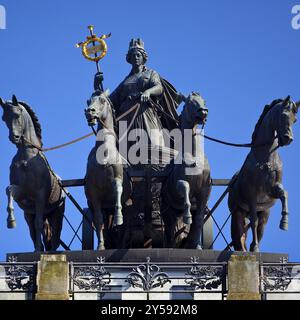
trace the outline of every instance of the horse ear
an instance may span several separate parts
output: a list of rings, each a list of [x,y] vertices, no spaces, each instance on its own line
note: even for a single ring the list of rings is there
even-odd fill
[[[186,102],[187,102],[188,98],[189,97],[187,97],[181,93],[178,93],[178,99],[180,102],[179,103],[183,101]]]
[[[297,108],[297,110],[300,106],[300,101],[299,101],[295,103]]]
[[[283,104],[285,107],[290,101],[290,96],[289,95],[284,99]]]
[[[13,93],[12,100],[13,105],[18,106],[18,104],[19,104],[17,99],[15,95]]]
[[[0,98],[0,104],[3,108],[5,104],[1,97]]]
[[[104,93],[105,96],[108,97],[110,93],[110,90],[108,89],[106,89]]]

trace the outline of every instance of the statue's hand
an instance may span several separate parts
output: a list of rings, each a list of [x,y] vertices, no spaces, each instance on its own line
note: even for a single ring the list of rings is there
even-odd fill
[[[150,99],[150,93],[146,91],[141,95],[141,102],[148,102]]]
[[[97,72],[95,75],[94,80],[94,90],[96,91],[100,89],[101,89],[101,84],[103,80],[103,74],[101,72]]]

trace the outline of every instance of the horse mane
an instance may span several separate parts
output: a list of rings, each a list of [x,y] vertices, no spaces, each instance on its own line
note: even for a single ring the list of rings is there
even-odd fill
[[[255,128],[252,135],[252,143],[254,142],[257,137],[258,130],[260,127],[264,119],[267,114],[274,106],[283,101],[282,99],[275,99],[277,100],[273,100],[271,104],[265,106],[262,113],[259,118],[255,126]]]
[[[116,111],[112,102],[108,95],[106,95],[106,97],[110,105],[112,113],[113,119],[113,123],[115,128],[117,127],[116,120]]]
[[[24,102],[19,102],[20,105],[23,106],[28,113],[31,118],[32,121],[35,129],[36,134],[42,145],[42,131],[41,126],[37,117],[35,113],[31,107]]]
[[[97,90],[92,94],[91,98],[99,96],[104,95],[104,96],[107,100],[110,106],[112,112],[113,122],[114,128],[117,128],[116,117],[116,111],[112,102],[108,94],[104,91]],[[90,104],[91,99],[89,99],[88,101]]]

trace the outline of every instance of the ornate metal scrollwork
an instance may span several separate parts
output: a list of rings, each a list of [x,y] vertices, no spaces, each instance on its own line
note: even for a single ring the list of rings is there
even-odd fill
[[[148,291],[154,288],[159,287],[163,287],[167,283],[171,281],[166,273],[160,271],[160,267],[154,264],[150,264],[150,259],[148,256],[146,264],[137,266],[139,267],[133,268],[132,272],[128,274],[126,282],[127,282],[133,287],[137,287],[141,288],[145,291]]]
[[[209,290],[216,289],[222,284],[223,274],[223,266],[209,266],[201,265],[197,264],[197,257],[191,260],[195,265],[192,266],[190,270],[186,274],[187,279],[185,279],[185,283],[191,286],[194,290],[205,289]]]
[[[278,290],[283,291],[287,290],[287,289],[290,284],[292,280],[291,275],[291,270],[287,269],[289,268],[285,266],[264,266],[263,269],[263,274],[262,278],[263,290],[266,291],[274,291]]]
[[[13,263],[10,265],[5,267],[5,280],[8,286],[11,291],[15,291],[20,290],[18,291],[34,292],[35,290],[35,273],[36,275],[35,266],[33,265],[21,265]]]
[[[104,266],[98,265],[100,266],[86,266],[76,267],[74,270],[73,276],[72,277],[74,285],[80,289],[80,290],[84,290],[86,291],[91,290],[95,290],[102,291],[106,286],[110,284],[111,280],[111,274],[106,270]]]

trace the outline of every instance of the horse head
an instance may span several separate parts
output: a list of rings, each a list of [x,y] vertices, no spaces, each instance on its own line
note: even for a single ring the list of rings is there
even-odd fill
[[[181,121],[189,124],[193,127],[196,125],[200,124],[204,124],[207,120],[208,112],[205,101],[201,96],[199,93],[192,92],[188,97],[186,97],[182,96],[182,98],[185,103],[181,116]]]
[[[16,145],[20,144],[21,140],[24,135],[25,127],[25,122],[23,114],[24,110],[24,109],[19,103],[15,95],[13,95],[12,100],[13,101],[6,101],[6,102],[1,99],[0,100],[0,104],[2,107],[4,112],[3,113],[2,119],[6,124],[9,130],[9,138],[12,143]]]
[[[111,110],[111,106],[110,102],[108,98],[108,91],[104,91],[106,92],[101,92],[98,94],[92,95],[91,100],[90,98],[87,102],[88,107],[84,110],[85,116],[87,120],[89,126],[93,126],[97,124],[105,121],[108,115]]]
[[[295,123],[297,119],[296,115],[298,111],[299,106],[299,102],[295,103],[296,102],[291,101],[290,96],[289,96],[281,102],[279,104],[277,109],[278,115],[277,120],[275,125],[275,129],[277,133],[278,141],[280,146],[285,146],[290,144],[293,140],[293,131],[292,127],[294,123]]]

